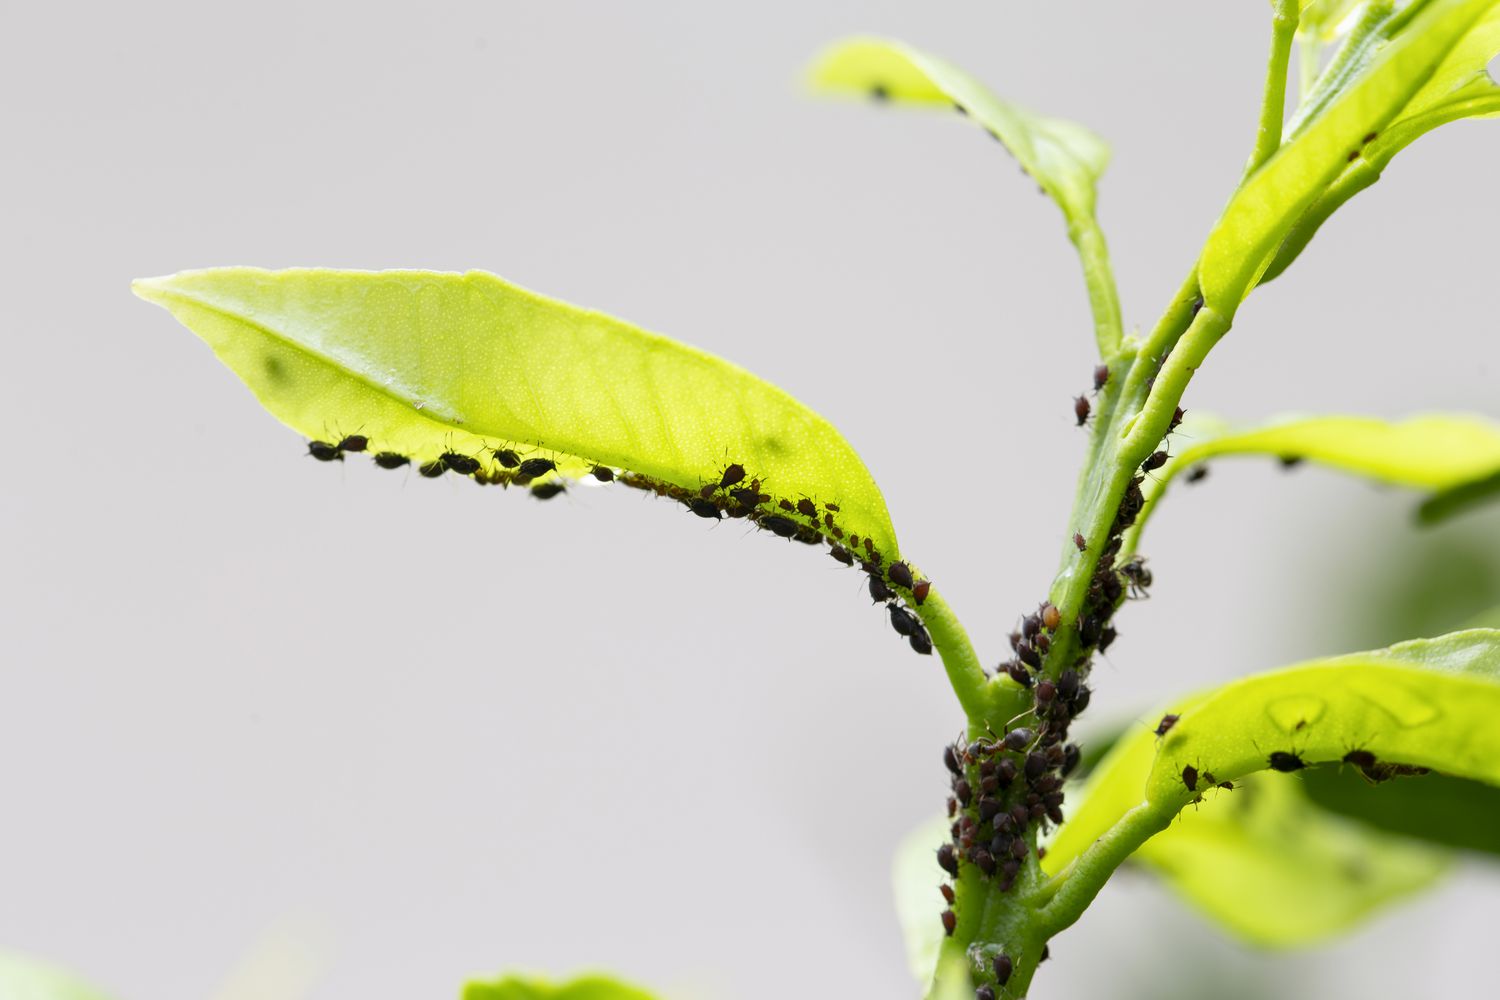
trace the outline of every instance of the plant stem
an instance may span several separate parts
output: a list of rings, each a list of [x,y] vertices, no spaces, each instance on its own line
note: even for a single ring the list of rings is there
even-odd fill
[[[1122,323],[1117,289],[1112,272],[1106,241],[1096,220],[1091,215],[1084,219],[1073,220],[1069,226],[1069,237],[1077,249],[1081,262],[1095,328],[1095,336],[1100,358],[1107,359],[1118,351],[1122,337]]]
[[[966,631],[957,617],[933,586],[923,604],[913,607],[932,638],[934,647],[942,661],[951,686],[971,725],[986,718],[993,704],[988,680]]]
[[[1300,11],[1300,0],[1274,0],[1271,45],[1256,141],[1244,174],[1248,178],[1279,149],[1282,141],[1285,116],[1285,89],[1291,50],[1299,21]]]
[[[1176,813],[1176,802],[1163,805],[1143,802],[1133,808],[1068,866],[1056,875],[1042,891],[1051,897],[1042,908],[1039,923],[1045,934],[1050,937],[1072,925],[1093,901],[1116,869],[1148,839],[1167,827]]]

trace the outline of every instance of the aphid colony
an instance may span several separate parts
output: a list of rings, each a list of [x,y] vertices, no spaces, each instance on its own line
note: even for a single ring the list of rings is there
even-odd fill
[[[906,595],[918,607],[926,600],[932,583],[916,576],[905,562],[893,561],[887,565],[871,538],[848,533],[838,524],[839,504],[830,502],[820,504],[805,496],[795,501],[765,493],[761,479],[751,477],[742,463],[729,463],[711,480],[695,491],[646,475],[593,464],[589,474],[602,483],[615,482],[678,502],[696,516],[707,519],[743,519],[782,538],[814,545],[829,544],[831,557],[845,566],[859,566],[868,576],[869,593],[876,602],[885,605],[892,628],[919,654],[931,655],[934,645],[924,625],[904,602]],[[557,471],[556,460],[544,457],[524,457],[512,448],[490,448],[494,468],[479,458],[449,449],[417,469],[421,476],[434,479],[450,471],[481,484],[530,486],[531,495],[544,501],[567,491],[566,482],[559,477],[534,482]],[[321,461],[343,461],[345,452],[366,453],[370,443],[364,435],[347,435],[336,443],[317,440],[308,442],[308,454]],[[410,457],[389,451],[372,454],[375,464],[387,470],[411,465]]]

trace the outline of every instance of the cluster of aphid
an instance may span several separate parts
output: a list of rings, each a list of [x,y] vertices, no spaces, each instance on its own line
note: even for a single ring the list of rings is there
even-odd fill
[[[1342,755],[1340,763],[1357,767],[1367,782],[1378,784],[1399,776],[1419,776],[1429,773],[1429,769],[1419,766],[1393,762],[1382,762],[1370,750],[1355,748]],[[1195,802],[1200,801],[1199,790],[1215,787],[1231,791],[1234,787],[1232,781],[1219,781],[1211,772],[1203,771],[1192,765],[1185,765],[1181,773],[1182,781],[1189,792],[1195,793]],[[1267,768],[1284,773],[1294,773],[1316,764],[1305,760],[1297,750],[1273,751],[1267,757]],[[1154,732],[1158,738],[1165,736],[1179,720],[1179,715],[1170,713],[1163,716]],[[1298,723],[1299,730],[1304,723]]]
[[[780,537],[812,545],[829,544],[831,557],[845,566],[858,566],[869,575],[869,593],[877,603],[885,604],[892,627],[918,654],[931,655],[932,639],[918,617],[903,604],[903,591],[919,606],[927,599],[931,581],[917,578],[906,563],[894,560],[887,566],[870,537],[846,533],[836,520],[841,506],[830,501],[820,505],[806,496],[794,501],[764,493],[762,481],[749,475],[743,463],[727,464],[717,478],[694,491],[638,472],[619,473],[607,466],[593,465],[589,472],[598,482],[618,482],[680,503],[698,517],[709,519],[744,519]],[[529,486],[533,497],[548,500],[566,491],[566,484],[559,476],[535,483],[558,469],[554,458],[522,457],[517,451],[504,447],[490,449],[493,466],[474,456],[448,450],[417,468],[422,477],[435,478],[451,471],[481,484]],[[309,455],[321,461],[342,461],[346,453],[368,452],[369,438],[356,434],[342,437],[337,443],[315,440],[308,442]],[[394,452],[379,452],[371,455],[380,468],[395,469],[411,465],[410,457]]]

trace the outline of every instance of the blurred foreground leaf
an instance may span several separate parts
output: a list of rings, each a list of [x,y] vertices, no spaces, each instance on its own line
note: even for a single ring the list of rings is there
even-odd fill
[[[23,956],[0,952],[0,1000],[105,1000],[105,995],[64,971]]]
[[[461,1000],[656,1000],[654,995],[603,975],[589,974],[561,983],[555,983],[540,977],[510,975],[493,982],[475,981],[465,985]]]

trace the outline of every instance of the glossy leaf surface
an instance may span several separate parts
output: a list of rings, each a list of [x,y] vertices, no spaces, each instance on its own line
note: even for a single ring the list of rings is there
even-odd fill
[[[1398,16],[1399,27],[1346,84],[1281,147],[1235,194],[1206,240],[1199,268],[1199,280],[1205,303],[1228,318],[1263,275],[1297,221],[1361,153],[1362,148],[1394,121],[1491,9],[1496,0],[1430,0],[1408,16]]]
[[[1169,709],[1181,717],[1162,739],[1143,726],[1120,741],[1090,779],[1083,800],[1052,842],[1044,867],[1059,873],[1129,813],[1158,817],[1162,828],[1185,806],[1195,803],[1204,813],[1232,807],[1235,792],[1214,787],[1261,771],[1341,766],[1348,753],[1372,753],[1375,776],[1388,777],[1397,769],[1426,768],[1489,784],[1500,784],[1500,630],[1476,629],[1373,651],[1320,660],[1243,679],[1185,699]],[[1329,933],[1341,926],[1333,917],[1350,920],[1380,900],[1417,886],[1422,868],[1419,858],[1395,867],[1386,891],[1328,912]],[[1140,848],[1145,857],[1170,848],[1173,829],[1164,829]],[[1261,939],[1269,940],[1271,913],[1244,915],[1235,930],[1264,925]],[[1308,938],[1314,929],[1305,927],[1298,933]],[[1186,829],[1192,819],[1177,821]]]
[[[1039,115],[1000,99],[970,75],[945,60],[899,42],[873,38],[855,38],[835,45],[822,55],[811,72],[812,85],[818,90],[891,100],[897,102],[960,109],[1005,146],[1071,220],[1093,220],[1097,183],[1109,160],[1109,148],[1096,134],[1073,122]]]
[[[0,997],[4,1000],[105,1000],[104,994],[79,980],[71,974],[39,961],[18,955],[0,952]]]
[[[623,469],[695,494],[704,483],[717,483],[729,463],[740,463],[769,496],[837,504],[841,526],[892,556],[897,546],[883,498],[854,449],[827,421],[779,389],[724,360],[601,314],[549,299],[482,272],[287,270],[221,268],[135,282],[136,294],[165,307],[212,348],[275,417],[309,438],[333,440],[354,432],[369,438],[368,451],[398,453],[421,465],[450,452],[472,457],[493,481],[509,482],[496,454],[499,448],[557,461],[559,474],[579,477],[594,465]]]
[[[493,982],[474,981],[466,985],[462,994],[462,1000],[655,1000],[654,995],[603,975],[591,974],[560,983],[539,977],[512,975]]]

